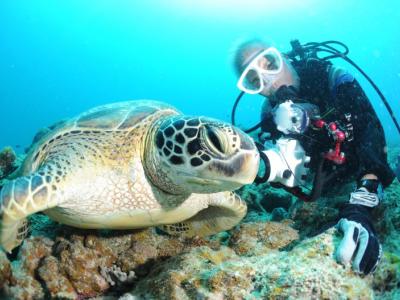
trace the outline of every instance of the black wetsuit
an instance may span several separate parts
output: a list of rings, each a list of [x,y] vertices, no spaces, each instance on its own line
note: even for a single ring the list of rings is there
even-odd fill
[[[336,165],[325,160],[324,167],[328,169],[329,173],[334,172],[334,176],[325,185],[331,187],[359,178],[364,175],[370,173],[377,175],[383,186],[386,187],[391,184],[395,176],[388,164],[387,159],[385,135],[381,124],[373,108],[359,83],[348,73],[341,69],[335,68],[330,62],[311,59],[306,62],[294,63],[293,65],[300,77],[300,88],[296,94],[301,101],[317,105],[324,120],[328,122],[342,120],[346,114],[351,114],[351,122],[354,139],[343,144],[342,149],[346,156],[346,162],[341,165]],[[322,152],[325,152],[334,147],[333,140],[325,133],[312,129],[308,129],[303,136],[298,137],[307,154],[311,157],[311,169],[315,169]],[[270,112],[263,111],[262,131],[271,132],[273,137],[277,138],[279,134],[276,129],[276,125],[271,120]]]

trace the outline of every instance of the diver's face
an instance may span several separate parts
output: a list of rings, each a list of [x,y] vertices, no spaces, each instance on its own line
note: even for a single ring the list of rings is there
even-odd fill
[[[271,84],[272,83],[270,79],[274,78],[270,78],[264,74],[259,74],[255,72],[249,72],[250,82],[257,88],[259,88],[259,84],[260,80],[259,75],[263,81],[264,85],[264,89],[262,90],[268,91]],[[273,67],[273,62],[269,60],[265,57],[263,57],[257,60],[257,66],[262,69],[266,70],[274,68]]]
[[[248,49],[243,54],[242,59],[242,65],[248,64],[248,66],[243,72],[239,80],[239,85],[243,85],[246,89],[255,91],[263,96],[270,97],[274,95],[279,88],[285,85],[288,86],[292,86],[299,87],[299,78],[292,65],[273,48],[261,49],[256,48],[254,49]],[[260,55],[253,59],[254,53],[261,52]],[[263,53],[263,49],[268,52]],[[270,52],[267,51],[271,49]]]
[[[257,62],[258,67],[262,68],[263,69],[270,69],[271,62],[269,61],[267,57],[262,57],[258,59]]]
[[[271,54],[266,51],[264,55],[263,49],[250,49],[253,51],[248,50],[243,56],[242,65],[249,63],[248,69],[246,69],[243,71],[241,79],[239,79],[240,84],[242,84],[248,89],[253,90],[258,92],[255,93],[260,93],[269,94],[269,90],[276,79],[276,77],[280,71],[282,64],[282,60],[277,52]],[[253,61],[247,62],[253,58],[255,52],[261,52],[261,56],[257,56]],[[267,51],[271,48],[264,49]],[[272,53],[275,50],[271,50]]]
[[[285,59],[283,59],[283,64],[282,71],[272,77],[267,78],[263,78],[264,82],[264,87],[260,94],[264,96],[269,97],[273,96],[280,87],[285,86],[293,86],[299,88],[300,81],[297,73],[291,64]],[[269,63],[266,59],[263,63],[267,64]]]

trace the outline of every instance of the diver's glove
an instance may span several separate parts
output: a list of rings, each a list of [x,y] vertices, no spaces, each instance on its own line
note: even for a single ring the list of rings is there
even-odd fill
[[[352,259],[352,267],[355,272],[366,275],[374,271],[378,264],[382,254],[382,249],[372,224],[370,210],[379,204],[383,197],[383,191],[381,185],[378,180],[367,179],[361,181],[355,192],[351,193],[350,200],[342,209],[339,216],[340,220],[337,224],[337,228],[345,234],[337,250],[335,255],[338,262],[347,265]]]

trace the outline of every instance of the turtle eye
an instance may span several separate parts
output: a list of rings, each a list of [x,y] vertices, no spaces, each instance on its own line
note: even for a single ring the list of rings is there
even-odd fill
[[[224,143],[220,138],[218,134],[218,129],[214,127],[205,124],[204,128],[205,136],[205,140],[207,145],[210,149],[211,150],[217,154],[221,155],[225,155],[226,153],[224,145]]]

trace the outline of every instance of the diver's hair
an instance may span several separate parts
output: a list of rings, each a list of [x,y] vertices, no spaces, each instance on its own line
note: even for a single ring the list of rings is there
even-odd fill
[[[245,41],[241,41],[237,46],[234,52],[233,59],[232,63],[235,71],[238,76],[240,76],[246,66],[248,62],[248,58],[254,54],[267,48],[271,45],[260,39],[255,38]]]

